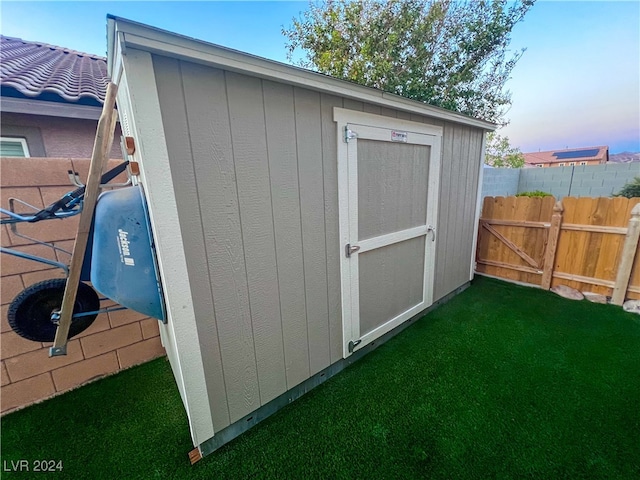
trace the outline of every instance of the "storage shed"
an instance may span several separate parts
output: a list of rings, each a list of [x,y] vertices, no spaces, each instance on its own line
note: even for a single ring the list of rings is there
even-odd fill
[[[110,77],[119,85],[118,107],[123,135],[134,137],[136,148],[132,158],[141,164],[140,182],[147,198],[167,315],[161,334],[189,419],[196,457],[212,451],[337,372],[432,307],[464,288],[472,278],[485,133],[495,125],[369,88],[110,16],[108,22],[108,60]]]

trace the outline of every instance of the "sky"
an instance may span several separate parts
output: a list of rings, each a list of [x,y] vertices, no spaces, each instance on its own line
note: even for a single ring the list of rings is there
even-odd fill
[[[498,132],[524,152],[603,145],[609,145],[611,153],[640,150],[640,1],[538,1],[523,20],[513,29],[510,49],[514,51],[526,48],[506,87],[512,94],[512,106],[507,116],[511,123]],[[308,3],[287,1],[237,2],[198,1],[194,2],[145,1],[141,2],[58,1],[38,2],[1,0],[0,5],[0,31],[3,35],[52,44],[94,54],[106,55],[106,14],[111,14],[281,62],[287,62],[283,27],[289,27],[292,19],[306,9]]]

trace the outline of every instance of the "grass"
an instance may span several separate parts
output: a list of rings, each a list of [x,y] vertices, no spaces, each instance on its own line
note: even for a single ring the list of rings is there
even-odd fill
[[[323,385],[192,467],[186,453],[192,448],[185,415],[167,361],[160,359],[2,418],[2,458],[4,471],[11,460],[63,460],[63,477],[96,479],[103,478],[347,478],[471,478],[639,478],[640,470],[640,318],[616,307],[564,300],[553,294],[479,277],[470,288]],[[3,473],[3,478],[26,478],[33,474]]]

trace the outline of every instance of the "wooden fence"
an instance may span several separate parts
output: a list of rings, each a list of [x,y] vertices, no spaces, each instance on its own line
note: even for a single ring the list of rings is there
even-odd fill
[[[476,255],[476,272],[540,286],[546,290],[560,283],[584,291],[598,293],[611,297],[611,302],[620,305],[627,299],[640,299],[640,255],[638,249],[640,230],[640,198],[580,198],[566,197],[557,203],[553,197],[485,197],[481,216]]]

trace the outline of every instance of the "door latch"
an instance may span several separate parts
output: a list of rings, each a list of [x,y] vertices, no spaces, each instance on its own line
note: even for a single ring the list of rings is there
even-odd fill
[[[436,229],[432,225],[428,225],[427,228],[427,235],[430,231],[432,234],[432,242],[435,241],[436,235]]]
[[[361,343],[361,340],[359,338],[358,340],[352,341],[350,341],[348,345],[348,349],[349,353],[353,353],[354,349]]]
[[[348,259],[351,255],[359,250],[360,250],[360,246],[348,244],[346,244],[345,249],[345,254]]]

